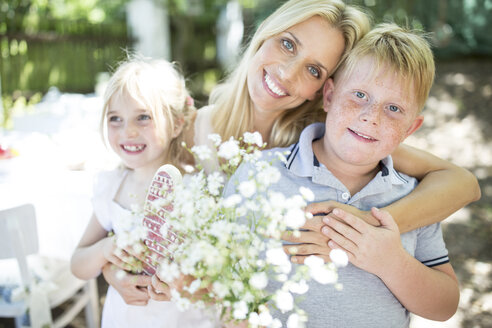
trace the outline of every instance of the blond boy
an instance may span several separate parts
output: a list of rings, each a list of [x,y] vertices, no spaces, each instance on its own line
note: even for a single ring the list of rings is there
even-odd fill
[[[392,24],[381,24],[374,29],[357,44],[333,78],[328,80],[324,87],[324,106],[327,116],[325,124],[316,123],[307,127],[302,133],[298,143],[282,150],[291,150],[286,163],[275,163],[283,176],[274,189],[288,196],[297,192],[300,186],[308,187],[315,193],[315,202],[333,200],[367,210],[373,208],[372,213],[381,223],[381,227],[374,227],[338,209],[334,214],[341,220],[327,219],[326,233],[331,238],[330,247],[344,249],[350,258],[349,266],[339,269],[339,281],[344,286],[340,292],[331,285],[321,285],[310,281],[310,288],[300,305],[308,314],[308,327],[409,327],[409,311],[432,320],[445,320],[455,313],[459,298],[458,282],[448,258],[439,224],[434,224],[400,235],[394,220],[388,213],[377,210],[405,196],[415,188],[417,180],[394,171],[390,155],[402,141],[422,126],[423,118],[420,114],[434,79],[434,63],[431,50],[422,36]],[[225,191],[226,196],[232,194],[237,181],[247,179],[249,168],[244,164],[232,177]],[[266,153],[280,150],[274,149]]]

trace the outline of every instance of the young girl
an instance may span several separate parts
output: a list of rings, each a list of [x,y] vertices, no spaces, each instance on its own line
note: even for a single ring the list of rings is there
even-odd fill
[[[103,267],[110,263],[123,270],[128,269],[132,258],[125,250],[117,249],[114,236],[108,236],[108,232],[112,231],[117,235],[124,230],[124,223],[131,214],[130,207],[134,204],[143,204],[147,189],[154,174],[161,165],[169,163],[179,167],[186,161],[186,152],[180,147],[183,129],[195,112],[183,78],[171,63],[161,60],[132,59],[122,64],[110,79],[104,98],[104,105],[101,123],[101,129],[111,148],[122,159],[122,167],[99,175],[94,187],[93,203],[94,213],[79,244],[72,257],[71,263],[72,273],[82,279],[89,279],[99,275]],[[113,287],[109,287],[102,315],[102,327],[214,327],[199,310],[180,312],[172,302],[158,302],[149,298],[151,278],[143,275],[133,275],[137,280],[133,292],[138,298],[130,306]]]

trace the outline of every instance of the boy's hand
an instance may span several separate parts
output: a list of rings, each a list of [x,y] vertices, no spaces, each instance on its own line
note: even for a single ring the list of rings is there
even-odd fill
[[[388,212],[372,208],[372,215],[381,222],[379,227],[375,227],[340,209],[334,209],[333,214],[337,219],[326,217],[323,220],[327,226],[322,228],[322,232],[331,239],[328,244],[332,249],[339,248],[347,252],[348,257],[351,263],[360,268],[376,275],[382,270],[393,262],[393,259],[401,256],[401,252],[405,252],[401,244],[400,236],[398,228],[394,220]]]
[[[111,263],[107,263],[102,269],[102,272],[105,279],[120,295],[122,297],[126,304],[131,305],[146,306],[150,297],[147,291],[147,286],[151,285],[151,277],[146,275],[136,275],[125,272]]]

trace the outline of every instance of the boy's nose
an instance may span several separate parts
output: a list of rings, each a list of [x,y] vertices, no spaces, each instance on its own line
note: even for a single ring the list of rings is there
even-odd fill
[[[361,112],[360,117],[361,121],[374,125],[379,125],[380,121],[380,112],[378,104],[368,104]]]

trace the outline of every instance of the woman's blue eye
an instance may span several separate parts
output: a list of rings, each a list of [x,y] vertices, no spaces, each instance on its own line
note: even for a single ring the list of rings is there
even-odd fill
[[[398,107],[394,105],[390,105],[389,108],[390,111],[393,112],[398,112],[400,111],[399,107]]]
[[[314,77],[319,78],[320,76],[320,71],[316,68],[311,66],[309,67],[308,68],[309,71]]]
[[[282,43],[285,48],[290,51],[292,51],[294,48],[294,46],[292,42],[288,40],[284,39],[283,41],[282,39]]]
[[[363,99],[364,97],[365,99],[365,93],[358,91],[356,91],[355,95],[359,98]]]

